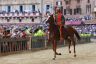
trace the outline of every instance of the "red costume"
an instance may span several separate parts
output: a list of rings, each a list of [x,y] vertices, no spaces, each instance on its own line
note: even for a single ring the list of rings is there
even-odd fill
[[[60,36],[60,40],[62,40],[63,39],[62,34],[63,30],[62,32],[62,27],[65,23],[65,19],[62,14],[63,13],[57,13],[56,18],[57,25],[59,26]]]
[[[62,14],[60,13],[58,13],[57,18],[57,23],[60,27],[62,19]]]

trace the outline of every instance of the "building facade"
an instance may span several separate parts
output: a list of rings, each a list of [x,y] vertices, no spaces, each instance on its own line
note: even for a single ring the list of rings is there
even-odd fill
[[[62,9],[63,14],[68,16],[69,15],[73,15],[71,16],[76,15],[74,16],[79,15],[93,15],[94,17],[94,9],[96,5],[95,0],[55,0],[54,5],[54,7],[58,7]]]
[[[45,14],[47,12],[52,12],[53,2],[53,0],[0,0],[0,11],[11,12],[16,12],[14,11],[22,12],[26,11],[27,12],[41,12]]]
[[[0,6],[1,10],[0,8],[1,11],[9,12],[13,12],[18,11],[18,12],[29,11],[27,12],[31,11],[29,12],[38,11],[38,7],[40,3],[41,2],[37,2],[37,0],[33,0],[31,3],[31,0],[26,0],[28,1],[24,0],[0,0],[1,2],[0,1]],[[40,0],[38,0],[38,1],[39,1]]]
[[[40,17],[41,15],[41,17],[47,14],[52,13],[53,13],[53,1],[55,0],[0,0],[0,19],[3,21],[13,21],[14,20],[15,21],[16,20],[21,22],[22,20],[25,21],[23,20],[27,21],[27,20],[24,19],[30,19],[28,21],[31,21],[33,18],[33,16],[37,17],[36,16]],[[38,21],[40,22],[40,18],[39,20],[35,20]]]
[[[41,13],[43,17],[44,16],[48,14],[53,13],[54,13],[56,8],[60,8],[61,9],[63,14],[67,17],[67,16],[69,17],[80,16],[78,17],[82,16],[86,16],[88,15],[96,17],[96,0],[0,0],[0,17],[4,17],[4,15],[6,20],[6,17],[7,19],[11,19],[9,18],[12,17],[13,18],[15,18],[11,16],[16,16],[18,15],[19,16],[23,16],[18,18],[20,19],[25,16],[29,16],[29,18],[34,15],[31,13]],[[28,12],[23,14],[22,14],[23,12]],[[10,17],[7,17],[6,16],[7,15],[9,15]],[[11,14],[6,14],[8,13],[13,13]],[[17,12],[19,13],[14,13]]]

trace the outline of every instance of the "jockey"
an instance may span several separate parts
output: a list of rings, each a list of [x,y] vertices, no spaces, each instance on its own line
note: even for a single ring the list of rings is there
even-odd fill
[[[62,13],[60,9],[57,9],[56,11],[55,18],[56,22],[59,27],[60,35],[60,40],[63,40],[62,31],[62,26],[66,25],[65,24],[65,18]]]

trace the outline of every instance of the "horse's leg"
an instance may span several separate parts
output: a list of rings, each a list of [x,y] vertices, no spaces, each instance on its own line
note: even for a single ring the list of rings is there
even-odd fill
[[[54,56],[53,60],[55,60],[56,56],[56,48],[57,46],[55,40],[52,41],[53,46]]]
[[[53,46],[54,56],[53,60],[54,59],[55,61],[56,55],[61,55],[61,53],[57,53],[56,48],[57,50],[57,44],[55,40],[53,40],[52,44],[53,42]]]
[[[69,40],[69,53],[71,53],[70,46],[71,48],[71,40]]]
[[[69,44],[68,49],[69,47],[69,53],[71,53],[70,46],[71,48],[71,40],[69,39],[67,39],[67,41]]]
[[[75,45],[76,43],[73,37],[72,42],[72,43],[74,47],[74,57],[76,57]]]

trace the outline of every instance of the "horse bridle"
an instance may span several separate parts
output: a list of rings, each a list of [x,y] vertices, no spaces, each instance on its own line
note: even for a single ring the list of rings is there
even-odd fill
[[[53,17],[53,24],[56,25],[57,25],[55,18],[57,18],[53,15],[50,15],[46,20],[46,24],[50,22],[52,20],[48,20],[52,17]]]
[[[56,25],[57,25],[56,20],[55,18],[57,18],[52,14],[50,17],[52,16],[54,21],[52,22]]]

